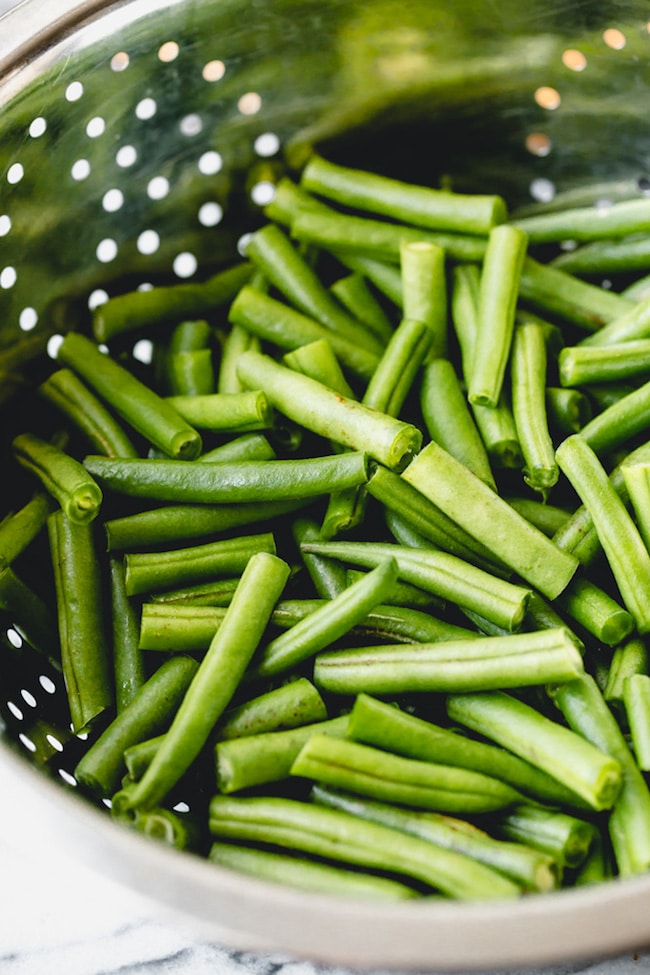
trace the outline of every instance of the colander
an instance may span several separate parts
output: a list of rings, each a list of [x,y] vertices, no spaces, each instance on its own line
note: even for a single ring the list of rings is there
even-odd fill
[[[245,235],[257,226],[279,176],[297,171],[314,144],[329,158],[420,182],[503,193],[512,210],[544,209],[568,201],[586,204],[644,195],[650,186],[650,5],[640,2],[505,0],[250,0],[24,0],[0,19],[0,361],[3,365],[0,399],[4,400],[2,462],[6,465],[8,436],[31,408],[25,378],[37,374],[51,334],[84,326],[94,305],[126,289],[206,276],[235,257]],[[2,823],[7,835],[25,818],[33,825],[33,850],[53,844],[109,876],[164,902],[223,943],[277,949],[325,963],[372,969],[468,970],[567,963],[642,948],[650,943],[650,876],[527,898],[514,904],[425,901],[388,906],[300,893],[243,877],[133,834],[78,796],[72,774],[80,746],[67,732],[61,675],[45,655],[34,653],[9,613],[0,618]],[[23,569],[31,578],[48,569],[37,549]],[[2,510],[12,507],[12,484],[3,478]]]

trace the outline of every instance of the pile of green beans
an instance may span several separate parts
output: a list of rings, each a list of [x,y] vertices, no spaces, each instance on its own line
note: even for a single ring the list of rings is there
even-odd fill
[[[203,281],[116,294],[92,311],[87,330],[64,334],[32,398],[47,402],[13,438],[10,449],[25,498],[0,524],[1,607],[35,650],[44,653],[64,677],[77,789],[123,825],[227,868],[306,890],[383,900],[513,898],[650,870],[650,300],[621,254],[644,227],[644,208],[634,202],[517,217],[500,197],[425,188],[312,157],[296,181],[284,176],[240,260]],[[19,572],[38,541],[47,546],[52,570],[38,586]],[[152,340],[152,362],[135,360],[133,349],[140,339]]]

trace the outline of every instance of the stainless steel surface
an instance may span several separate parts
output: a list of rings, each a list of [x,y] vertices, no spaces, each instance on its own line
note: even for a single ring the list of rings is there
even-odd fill
[[[0,345],[86,323],[90,304],[127,287],[204,275],[236,254],[238,238],[260,220],[261,200],[278,175],[299,165],[312,142],[334,157],[428,183],[448,176],[459,189],[487,186],[505,194],[512,206],[553,202],[567,192],[588,200],[644,193],[650,157],[646,104],[650,83],[649,7],[642,3],[500,3],[458,0],[453,4],[388,0],[249,0],[136,0],[132,3],[73,3],[50,0],[25,0],[0,22],[0,310]],[[143,841],[76,797],[71,777],[77,747],[66,731],[60,676],[25,644],[5,614],[1,633],[4,737],[0,755],[7,824],[27,806],[43,822],[38,841],[56,842],[99,870],[175,907],[224,938],[245,939],[330,963],[408,969],[472,969],[571,961],[639,947],[650,941],[650,876],[504,904],[417,903],[391,907],[305,896],[240,877]]]

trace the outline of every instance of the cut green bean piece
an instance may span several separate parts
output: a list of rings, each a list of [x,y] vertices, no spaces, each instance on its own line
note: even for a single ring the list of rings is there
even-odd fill
[[[431,358],[446,355],[448,347],[447,324],[447,310],[446,254],[443,248],[429,242],[409,241],[400,246],[400,266],[402,278],[403,298],[403,318],[419,320],[427,325],[431,333],[429,352]]]
[[[180,416],[176,410],[117,361],[102,352],[92,341],[81,334],[71,332],[66,335],[57,352],[57,358],[67,365],[93,388],[100,398],[108,404],[135,430],[170,457],[192,460],[198,456],[202,448],[201,438],[197,431]]]
[[[252,673],[255,678],[276,675],[292,668],[320,651],[349,632],[351,628],[365,618],[372,609],[383,602],[397,578],[397,563],[390,557],[320,608],[263,646],[252,663]]]
[[[93,333],[97,342],[107,342],[116,335],[125,331],[142,329],[147,326],[181,322],[188,319],[199,319],[228,303],[251,276],[253,269],[251,263],[244,262],[218,272],[206,281],[201,283],[189,282],[166,286],[161,286],[145,291],[136,291],[113,297],[96,308],[93,315]]]
[[[169,725],[198,667],[197,663],[189,657],[179,655],[166,660],[141,687],[125,709],[108,726],[85,753],[75,768],[75,777],[83,787],[97,797],[110,797],[118,788],[126,769],[124,753],[127,748],[165,730]]]
[[[559,610],[567,614],[600,642],[608,646],[615,646],[631,634],[635,626],[635,621],[631,614],[626,610],[608,593],[585,578],[578,577],[573,579],[556,601]]]
[[[141,610],[138,640],[139,650],[170,652],[185,652],[190,653],[206,651],[214,635],[224,618],[228,603],[224,606],[181,606],[173,604],[150,603],[144,602]]]
[[[574,807],[584,805],[575,792],[563,786],[555,779],[511,752],[490,743],[470,737],[449,728],[445,728],[362,692],[357,696],[349,717],[348,737],[410,758],[480,771],[489,770],[490,775],[502,780],[518,791],[536,800],[554,805],[562,804]]]
[[[525,230],[535,244],[561,241],[567,239],[582,241],[603,238],[617,238],[646,229],[650,220],[650,201],[641,198],[633,200],[618,201],[605,206],[592,206],[569,208],[512,220],[513,225]]]
[[[625,678],[623,690],[623,700],[634,753],[639,768],[645,772],[650,771],[650,674],[634,674]]]
[[[579,432],[589,421],[593,415],[592,405],[588,395],[578,389],[553,386],[546,386],[546,406],[550,426],[556,431],[563,435],[568,435]]]
[[[216,391],[222,394],[229,394],[242,392],[243,388],[236,375],[236,361],[241,353],[251,348],[258,352],[261,347],[261,339],[256,335],[252,335],[250,331],[243,325],[233,322],[225,337],[222,345],[221,356],[217,378]],[[250,284],[251,289],[254,284]]]
[[[579,564],[576,558],[562,551],[540,531],[524,519],[507,503],[450,454],[434,442],[425,446],[401,475],[405,479],[490,550],[495,556],[550,599],[555,598],[568,584]]]
[[[171,395],[206,395],[214,393],[216,384],[213,357],[213,331],[207,320],[185,320],[174,327],[169,340],[167,351],[167,378]]]
[[[648,673],[650,660],[645,640],[634,634],[630,639],[623,642],[615,648],[610,663],[606,682],[603,691],[604,698],[611,705],[623,705],[625,679],[629,676]]]
[[[356,694],[363,691],[384,696],[418,692],[451,693],[540,685],[553,681],[559,682],[570,679],[583,671],[582,658],[575,640],[568,630],[547,629],[536,632],[480,637],[435,643],[383,645],[325,651],[316,657],[314,668],[314,682],[324,690],[339,694]]]
[[[583,863],[595,839],[597,830],[593,823],[561,811],[526,805],[521,805],[507,812],[497,820],[497,829],[500,836],[511,841],[525,844],[548,854],[561,864],[569,868],[574,868]]]
[[[186,850],[194,852],[200,852],[202,845],[202,839],[203,825],[199,816],[186,812],[180,812],[161,807],[155,809],[138,812],[129,824],[137,831],[151,838],[178,850]]]
[[[151,764],[131,795],[132,809],[146,809],[156,806],[189,768],[205,744],[208,736],[228,705],[261,638],[273,608],[281,593],[289,574],[289,566],[276,556],[260,551],[250,558],[224,620],[218,630],[189,687],[166,735]]]
[[[352,272],[336,280],[329,288],[344,307],[359,320],[364,322],[373,333],[385,343],[390,337],[393,330],[392,324],[382,305],[371,288],[365,276],[359,272]]]
[[[14,456],[20,465],[32,473],[57,502],[68,518],[79,523],[89,523],[97,517],[103,500],[103,494],[98,484],[78,460],[59,447],[31,433],[23,433],[14,438],[12,446]]]
[[[225,461],[231,462],[237,460],[270,460],[277,459],[277,453],[266,434],[256,431],[248,433],[243,433],[212,449],[201,454],[197,460],[203,463],[219,463]]]
[[[31,498],[17,510],[9,512],[0,522],[0,570],[9,565],[28,548],[31,543],[46,527],[48,517],[56,506],[53,500],[47,492],[38,489]]]
[[[57,370],[44,380],[38,388],[39,395],[56,407],[78,428],[84,433],[93,451],[103,453],[109,456],[138,457],[138,452],[130,438],[111,413],[72,370],[63,368]]]
[[[533,322],[516,325],[513,337],[511,363],[512,405],[516,428],[524,459],[524,480],[532,488],[546,497],[559,478],[559,469],[556,462],[553,442],[549,430],[546,406],[547,364],[546,344],[543,327]]]
[[[468,395],[470,402],[484,406],[495,407],[499,401],[505,373],[510,355],[521,271],[525,259],[528,240],[525,234],[511,225],[501,225],[490,231],[480,279],[477,312],[477,325],[472,362],[472,367],[468,385]]]
[[[559,870],[556,862],[552,856],[519,843],[512,843],[495,839],[478,827],[466,821],[439,813],[414,811],[344,793],[318,785],[312,788],[312,799],[323,806],[344,811],[363,819],[382,824],[429,841],[435,844],[468,856],[508,877],[527,891],[550,891],[559,886]]]
[[[346,569],[344,565],[334,559],[323,557],[309,552],[304,548],[304,544],[322,541],[321,529],[317,522],[307,517],[299,517],[294,520],[292,527],[293,538],[300,551],[301,558],[317,594],[323,598],[333,598],[347,587]]]
[[[307,376],[296,373],[276,362],[269,356],[248,351],[239,358],[238,374],[248,387],[264,390],[275,408],[293,421],[318,434],[354,450],[362,450],[388,467],[398,469],[404,466],[421,445],[422,434],[415,426],[364,405],[355,400],[344,397]]]
[[[109,551],[125,551],[174,542],[181,542],[269,521],[274,518],[299,510],[308,502],[303,500],[230,503],[212,505],[202,504],[170,505],[107,520],[104,524]]]
[[[556,316],[583,329],[589,333],[596,332],[608,323],[634,308],[634,302],[599,286],[583,281],[560,269],[538,262],[528,255],[524,262],[519,283],[519,294],[523,303],[542,313]]]
[[[247,254],[288,301],[305,314],[315,319],[328,329],[346,336],[351,340],[377,354],[381,354],[382,344],[364,325],[350,315],[334,298],[322,282],[320,278],[281,229],[273,224],[267,224],[253,234],[246,246]]]
[[[85,457],[84,466],[107,488],[118,494],[167,501],[218,503],[296,501],[329,493],[333,489],[355,486],[365,483],[369,474],[368,456],[360,451],[350,451],[330,456],[272,461],[245,461],[215,465],[163,459],[122,460],[91,456]]]
[[[447,712],[449,718],[496,742],[547,773],[581,796],[595,810],[612,809],[619,795],[622,783],[622,771],[620,762],[575,732],[551,720],[511,694],[501,691],[491,691],[475,694],[448,695]]]
[[[420,386],[420,405],[427,430],[432,439],[463,463],[489,486],[497,490],[487,451],[470,410],[459,378],[452,362],[444,358],[434,358],[425,365]]]
[[[242,572],[251,556],[258,552],[276,553],[275,539],[271,531],[254,535],[245,535],[163,552],[132,552],[125,555],[125,579],[126,591],[129,596],[185,585],[218,575],[229,576]]]
[[[91,524],[72,522],[61,509],[51,514],[48,520],[48,531],[54,576],[62,666],[73,730],[77,733],[87,730],[100,715],[114,704],[113,680],[109,664],[108,640],[105,628],[102,582]]]
[[[625,607],[632,615],[640,634],[650,632],[650,557],[637,528],[620,497],[614,489],[595,453],[579,433],[566,439],[558,448],[556,454],[558,463],[589,511],[608,562],[619,588]]]
[[[629,308],[625,309],[605,326],[597,332],[583,339],[580,345],[581,348],[614,346],[625,343],[645,340],[650,337],[650,295],[637,301],[633,302]]]
[[[333,541],[335,542],[305,542],[302,546],[303,551],[336,558],[345,562],[372,568],[388,558],[396,559],[399,577],[450,601],[475,611],[508,630],[517,630],[523,621],[530,590],[492,575],[448,553],[422,549],[414,551],[406,546],[386,543]]]
[[[391,301],[399,310],[403,307],[403,292],[400,268],[393,264],[363,256],[354,250],[335,250],[334,255],[341,264],[350,270],[364,275],[380,293]]]
[[[108,562],[112,632],[112,656],[115,687],[115,700],[117,714],[121,713],[141,687],[145,680],[145,668],[139,646],[139,622],[137,608],[127,595],[126,588],[124,560],[120,557],[110,556]]]
[[[241,289],[230,307],[229,318],[231,324],[243,327],[262,340],[273,344],[284,351],[290,351],[308,343],[324,339],[329,341],[335,353],[344,367],[367,381],[372,375],[379,359],[379,354],[359,346],[344,335],[327,328],[312,318],[284,303],[247,286]],[[254,350],[247,350],[238,356],[237,363],[241,357]],[[241,378],[235,368],[236,373],[241,383]]]
[[[642,873],[650,869],[650,789],[632,754],[624,736],[595,681],[589,674],[552,689],[552,697],[570,727],[588,742],[610,755],[618,762],[622,772],[622,787],[608,819],[609,834],[619,874],[625,876]]]
[[[404,758],[364,744],[315,734],[307,740],[292,765],[292,775],[308,778],[320,783],[384,801],[421,809],[469,815],[506,808],[521,800],[520,794],[506,784],[486,774],[462,768]]]
[[[399,416],[405,401],[413,386],[417,375],[431,347],[432,340],[430,326],[416,319],[403,318],[391,337],[363,395],[362,404],[392,416]]]
[[[242,433],[248,431],[268,429],[272,423],[272,410],[265,395],[259,391],[250,390],[238,393],[216,393],[207,395],[175,396],[166,397],[165,401],[175,408],[182,417],[198,429],[216,432],[225,432]]]
[[[281,781],[289,777],[293,763],[307,741],[314,735],[345,737],[348,721],[347,716],[343,715],[335,718],[322,720],[285,730],[272,731],[216,742],[214,752],[215,756],[217,789],[224,794],[229,794],[268,783]]]
[[[329,809],[292,799],[215,796],[211,801],[209,817],[210,831],[216,837],[256,841],[315,854],[319,856],[414,878],[450,897],[473,899],[494,899],[519,896],[519,887],[483,865],[457,853],[383,825],[363,821],[342,811]]]
[[[622,463],[621,470],[632,508],[634,513],[635,521],[646,547],[650,544],[650,512],[647,507],[650,499],[650,465],[646,463],[633,463],[628,461]]]
[[[282,363],[295,371],[310,376],[325,385],[348,397],[354,397],[354,392],[347,381],[329,341],[322,339],[302,346],[282,356]]]
[[[563,527],[571,516],[571,512],[561,507],[548,504],[534,498],[512,497],[506,497],[507,502],[520,514],[551,539],[559,529]]]
[[[211,846],[208,857],[211,863],[262,879],[302,890],[332,895],[382,901],[389,901],[415,898],[419,895],[414,889],[393,879],[345,869],[317,861],[312,861],[292,855],[278,853],[232,843],[220,843],[215,841]]]
[[[614,382],[632,377],[647,377],[650,372],[650,339],[639,339],[604,345],[593,346],[581,345],[567,347],[562,350],[559,357],[559,377],[563,386],[579,386],[590,383]]]
[[[354,208],[367,210],[423,227],[433,227],[463,233],[485,234],[496,224],[504,222],[507,214],[505,200],[497,195],[461,194],[419,186],[399,180],[335,164],[317,155],[312,155],[303,171],[299,185],[308,191]]]

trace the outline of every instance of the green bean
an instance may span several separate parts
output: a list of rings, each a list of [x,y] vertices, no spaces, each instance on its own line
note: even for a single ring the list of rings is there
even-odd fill
[[[274,407],[291,420],[318,434],[354,450],[362,450],[389,468],[401,468],[419,448],[423,436],[417,427],[340,395],[307,376],[296,373],[279,364],[267,355],[248,352],[239,357],[238,373],[248,387],[263,389]]]
[[[560,241],[566,239],[581,241],[605,238],[619,238],[634,233],[645,230],[650,216],[650,201],[642,198],[611,203],[606,206],[592,206],[569,208],[512,220],[511,223],[529,234],[532,243],[536,244]]]
[[[397,577],[397,564],[394,559],[389,558],[331,600],[299,622],[261,647],[252,664],[252,673],[255,678],[277,675],[308,659],[350,631],[353,626],[361,621],[373,608],[382,603]]]
[[[584,740],[612,756],[622,769],[622,787],[608,819],[609,834],[619,874],[625,876],[641,873],[650,868],[650,791],[643,775],[636,763],[623,734],[595,681],[589,674],[552,689],[552,697],[570,727],[576,732],[584,736]]]
[[[215,465],[163,459],[120,460],[91,455],[84,459],[85,468],[109,489],[119,494],[165,501],[196,502],[211,504],[222,502],[231,503],[283,501],[296,501],[325,494],[334,489],[364,484],[369,474],[368,456],[359,450],[340,454],[300,459],[234,462]]]
[[[23,553],[46,526],[48,516],[53,511],[54,503],[50,495],[38,488],[31,498],[17,510],[10,512],[0,522],[0,571],[5,567],[12,564],[16,558]]]
[[[509,225],[501,225],[490,230],[480,278],[477,312],[477,326],[472,359],[472,367],[468,384],[468,395],[470,402],[483,406],[495,407],[499,401],[506,368],[510,355],[521,271],[526,256],[527,240],[526,234]]]
[[[650,541],[650,521],[648,515],[647,503],[650,496],[650,469],[647,462],[629,462],[622,462],[621,470],[636,523],[642,538],[647,547]]]
[[[314,196],[287,176],[283,176],[277,181],[273,198],[264,209],[264,213],[267,218],[281,225],[288,227],[298,210],[307,207],[318,209],[325,211],[330,210],[329,206]]]
[[[606,681],[603,691],[604,698],[611,705],[623,705],[625,679],[629,676],[648,673],[649,657],[646,642],[635,634],[615,648],[611,659]]]
[[[424,447],[403,473],[403,477],[455,521],[493,552],[495,557],[510,567],[532,586],[552,600],[568,585],[578,565],[578,560],[560,549],[541,532],[523,518],[504,500],[437,444],[433,442]]]
[[[73,730],[78,733],[89,729],[97,718],[114,703],[113,682],[109,667],[108,641],[105,629],[102,583],[91,524],[71,521],[60,508],[48,517],[48,531],[54,577],[62,667]]]
[[[118,714],[122,712],[145,681],[144,664],[139,647],[139,622],[137,609],[127,595],[124,560],[120,557],[110,556],[108,562],[112,635],[112,656],[115,690],[116,710]]]
[[[110,405],[129,425],[167,455],[192,460],[200,453],[202,446],[200,435],[165,401],[118,362],[103,354],[91,340],[80,334],[71,332],[66,335],[58,349],[57,358],[67,365],[93,388],[100,398]]]
[[[546,407],[550,426],[563,435],[568,435],[579,432],[589,421],[594,416],[590,400],[586,393],[578,389],[553,386],[546,386]]]
[[[367,745],[316,734],[306,741],[292,765],[292,775],[311,779],[320,783],[384,801],[421,809],[462,814],[484,813],[509,807],[521,799],[517,791],[500,781],[486,774],[456,767],[404,758]]]
[[[125,771],[124,753],[127,748],[167,729],[198,667],[197,663],[189,657],[178,655],[166,660],[141,687],[129,703],[92,744],[75,767],[74,775],[83,788],[99,798],[111,796],[118,788]]]
[[[609,322],[631,310],[633,302],[613,292],[581,280],[560,269],[539,262],[528,256],[524,262],[519,283],[520,298],[525,305],[544,313],[556,316],[590,333],[596,332]]]
[[[103,495],[100,487],[79,461],[62,449],[32,433],[24,433],[16,436],[12,442],[13,454],[19,464],[35,476],[40,483],[57,502],[68,518],[79,523],[89,523],[97,517],[103,500]]]
[[[556,452],[557,461],[590,513],[608,562],[617,583],[625,607],[633,617],[640,633],[650,632],[650,605],[648,601],[650,590],[650,557],[637,528],[621,499],[614,489],[594,451],[579,433],[562,441]]]
[[[420,405],[426,427],[430,437],[452,454],[492,488],[496,491],[496,485],[485,445],[470,411],[458,376],[452,362],[444,358],[434,358],[425,365],[420,386]]]
[[[306,344],[282,356],[282,363],[295,371],[300,372],[315,379],[345,396],[354,397],[354,393],[347,380],[328,340],[323,339]]]
[[[190,653],[206,651],[214,635],[224,618],[227,606],[181,606],[174,604],[146,603],[142,604],[138,637],[139,650],[182,652]]]
[[[375,371],[368,384],[361,401],[363,405],[395,417],[399,416],[405,401],[413,386],[416,377],[431,347],[431,329],[427,324],[415,319],[403,318],[395,330],[384,351]]]
[[[330,542],[305,542],[302,546],[303,551],[336,558],[357,565],[373,567],[389,557],[395,558],[401,578],[441,597],[473,610],[509,630],[515,630],[521,625],[529,596],[530,590],[497,577],[447,553],[431,549],[414,551],[404,546],[391,543],[355,542],[334,541]]]
[[[108,551],[126,551],[161,544],[185,541],[266,521],[298,510],[307,503],[303,500],[269,501],[216,504],[202,504],[170,505],[110,519],[104,522]]]
[[[188,812],[182,813],[162,807],[137,813],[130,824],[135,830],[178,850],[201,851],[203,826],[199,816]]]
[[[359,209],[368,209],[376,213],[420,226],[437,228],[462,233],[485,234],[496,224],[506,220],[506,203],[497,195],[462,194],[404,183],[399,180],[337,165],[317,155],[312,155],[302,172],[300,186],[308,191],[341,204]]]
[[[513,497],[509,496],[505,499],[518,513],[549,537],[553,537],[557,531],[563,527],[571,516],[571,512],[561,507],[548,504],[535,498]]]
[[[596,834],[586,855],[582,862],[574,873],[573,882],[575,886],[583,886],[602,882],[612,878],[614,873],[608,848],[606,849],[601,830],[596,830]]]
[[[647,673],[630,675],[624,679],[623,698],[626,716],[630,732],[632,746],[637,764],[642,771],[650,771],[650,677]]]
[[[144,291],[133,291],[113,297],[96,308],[93,314],[93,333],[97,342],[108,342],[117,335],[129,330],[138,330],[151,325],[160,325],[201,318],[229,302],[250,277],[253,269],[249,262],[244,262],[218,272],[206,281],[198,283],[190,282],[158,287]]]
[[[637,339],[596,346],[581,345],[565,347],[560,354],[558,363],[560,381],[563,386],[580,386],[585,384],[615,381],[632,377],[647,377],[650,372],[650,339]]]
[[[227,794],[274,782],[279,782],[288,778],[295,760],[306,742],[315,735],[345,737],[348,721],[347,716],[343,715],[335,718],[324,719],[285,730],[275,730],[216,742],[214,749],[217,787],[219,792]]]
[[[350,272],[337,280],[330,286],[330,290],[347,310],[366,325],[378,338],[385,342],[390,338],[393,328],[391,322],[382,305],[373,292],[365,276],[359,272]]]
[[[426,592],[413,585],[403,582],[398,579],[390,590],[387,602],[394,607],[428,612],[441,606],[432,594]],[[345,572],[348,586],[366,573],[364,569],[348,568]]]
[[[291,799],[216,796],[211,800],[209,816],[210,830],[213,836],[256,841],[316,854],[323,857],[412,877],[451,897],[468,899],[516,897],[519,891],[517,886],[488,868],[462,855],[380,824],[364,822],[346,813]]]
[[[299,517],[293,520],[292,529],[293,538],[300,551],[300,557],[307,571],[316,592],[321,598],[333,598],[347,587],[346,571],[345,566],[336,560],[308,552],[303,546],[308,543],[322,541],[321,529],[316,521],[308,517]]]
[[[274,298],[261,293],[250,287],[243,287],[229,308],[229,319],[232,325],[242,326],[262,340],[273,344],[287,352],[305,344],[324,339],[328,340],[343,366],[363,379],[368,380],[373,373],[379,359],[378,354],[355,344],[345,336],[326,328],[315,320]],[[247,350],[238,356],[237,363],[243,355],[250,355],[253,350]],[[240,382],[241,377],[236,370]]]
[[[524,459],[524,480],[532,488],[546,497],[559,478],[559,470],[556,462],[553,442],[549,431],[546,407],[547,359],[543,326],[533,322],[516,325],[513,337],[511,364],[512,404],[516,428]]]
[[[258,552],[276,553],[275,539],[271,531],[254,535],[245,535],[163,552],[133,552],[125,554],[125,584],[127,596],[132,596],[161,589],[174,587],[212,578],[216,575],[229,576],[242,572],[251,556]]]
[[[449,232],[425,230],[410,226],[403,222],[398,224],[331,210],[325,211],[306,208],[297,211],[292,220],[290,228],[292,236],[305,243],[313,244],[338,256],[353,253],[355,264],[358,258],[367,258],[381,262],[399,264],[401,247],[405,243],[429,243],[444,250],[451,260],[462,261],[482,261],[486,246],[485,238],[467,233],[454,234]]]
[[[535,800],[552,804],[567,804],[572,807],[583,805],[582,800],[570,789],[561,785],[558,781],[508,750],[433,723],[362,692],[356,698],[349,717],[348,737],[410,758],[460,767],[480,772],[489,769],[490,775],[502,780],[518,791]]]
[[[232,843],[220,843],[216,841],[211,845],[208,857],[210,861],[224,867],[265,880],[278,883],[302,890],[326,894],[384,901],[411,899],[418,896],[414,889],[396,880],[367,873],[354,872],[328,864]]]
[[[503,838],[515,842],[523,843],[550,855],[564,867],[575,868],[584,862],[596,837],[596,827],[590,822],[564,812],[528,805],[522,805],[509,810],[497,819],[497,832]]]
[[[607,646],[615,646],[630,635],[635,626],[635,621],[631,614],[605,591],[587,579],[578,577],[573,579],[564,591],[556,600],[557,607],[577,622],[601,643]]]
[[[252,335],[250,331],[243,325],[233,322],[223,342],[221,352],[221,359],[217,376],[216,391],[222,394],[229,394],[243,392],[243,387],[236,375],[236,361],[241,353],[251,348],[258,352],[261,348],[261,339],[256,335]]]
[[[544,771],[578,794],[595,810],[612,809],[621,791],[622,773],[620,762],[574,731],[550,719],[513,695],[502,691],[489,691],[480,693],[454,694],[447,697],[446,705],[448,717],[503,746]]]
[[[475,825],[463,820],[440,813],[414,811],[383,803],[358,797],[317,785],[312,788],[312,800],[329,808],[340,809],[360,818],[383,824],[429,841],[445,848],[468,856],[508,877],[527,891],[550,891],[559,886],[559,871],[557,863],[550,855],[518,843],[512,843],[495,839]]]
[[[403,292],[403,315],[405,319],[419,320],[427,325],[431,333],[431,342],[428,356],[432,358],[446,355],[448,349],[447,326],[447,302],[446,257],[444,249],[430,242],[410,241],[400,245],[400,264]]]
[[[401,309],[403,305],[403,292],[400,268],[395,265],[364,256],[353,250],[335,250],[334,255],[341,264],[350,270],[364,275],[380,293],[391,301],[396,307]]]
[[[290,567],[275,555],[259,552],[251,557],[244,571],[225,618],[218,630],[187,691],[162,744],[149,767],[131,795],[131,804],[134,809],[147,809],[157,805],[188,769],[203,747],[210,732],[227,707],[260,640],[273,608],[286,582]]]
[[[240,434],[212,449],[201,454],[197,460],[203,463],[212,463],[225,461],[246,460],[272,460],[277,459],[277,453],[266,434],[258,431]]]
[[[209,395],[215,393],[216,383],[212,345],[212,329],[205,320],[190,320],[179,323],[172,331],[167,350],[167,379],[171,395]]]
[[[84,433],[92,449],[108,456],[137,457],[139,453],[130,438],[111,413],[72,370],[63,368],[57,370],[45,379],[38,388],[39,395],[55,406],[78,428]]]
[[[278,291],[299,310],[319,322],[329,330],[339,333],[376,354],[381,354],[382,344],[365,326],[347,312],[334,298],[324,285],[320,278],[281,229],[274,224],[267,224],[255,232],[246,244],[247,256],[259,267]]]
[[[260,391],[248,390],[238,393],[215,393],[207,395],[172,396],[166,397],[165,401],[178,411],[181,417],[198,429],[215,432],[243,433],[247,431],[266,430],[272,425],[272,410],[265,395]]]
[[[417,692],[455,693],[540,685],[553,681],[565,681],[583,671],[582,659],[575,640],[566,629],[545,629],[537,632],[490,636],[430,643],[385,645],[347,648],[322,652],[315,658],[314,679],[319,688],[338,694],[356,694],[362,691],[383,696]]]
[[[650,274],[645,274],[628,284],[620,293],[624,296],[638,303],[642,301],[649,296]]]

